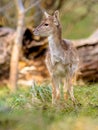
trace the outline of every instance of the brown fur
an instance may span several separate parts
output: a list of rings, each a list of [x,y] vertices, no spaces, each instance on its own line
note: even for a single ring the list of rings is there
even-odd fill
[[[50,75],[52,79],[52,103],[56,103],[56,102],[60,97],[60,84],[64,79],[64,98],[66,99],[68,97],[67,92],[70,95],[72,100],[75,101],[74,95],[73,92],[72,78],[73,78],[76,72],[77,72],[79,59],[77,55],[76,50],[73,46],[71,42],[68,40],[62,39],[61,26],[59,20],[59,16],[57,11],[56,11],[53,16],[46,14],[46,17],[38,27],[34,30],[34,34],[40,35],[43,36],[43,35],[48,37],[49,45],[49,52],[47,53],[46,60],[46,64],[49,71]]]

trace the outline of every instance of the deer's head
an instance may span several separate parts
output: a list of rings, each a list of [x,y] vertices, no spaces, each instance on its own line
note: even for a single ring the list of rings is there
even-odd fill
[[[45,36],[49,36],[54,33],[56,32],[54,31],[56,31],[58,26],[60,25],[59,18],[59,12],[57,11],[55,11],[53,15],[49,15],[48,13],[44,12],[45,18],[44,18],[39,26],[35,28],[34,33],[33,31],[34,35]]]

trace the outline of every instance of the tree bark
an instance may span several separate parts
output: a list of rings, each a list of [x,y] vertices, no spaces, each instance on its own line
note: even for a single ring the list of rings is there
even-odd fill
[[[42,38],[37,36],[34,36],[30,30],[31,29],[26,29],[26,30],[23,35],[22,40],[22,48],[23,56],[20,60],[20,62],[24,66],[19,68],[19,72],[22,72],[22,74],[19,74],[19,79],[28,80],[33,80],[31,79],[38,80],[43,81],[43,80],[48,78],[49,76],[44,62],[48,44],[48,40],[46,38]],[[77,49],[78,54],[80,58],[80,63],[79,68],[78,79],[82,79],[89,82],[92,81],[98,81],[98,31],[97,29],[90,37],[83,39],[75,40],[71,40],[74,45]],[[11,31],[5,31],[8,30],[4,28],[4,31],[2,27],[2,29],[0,29],[0,44],[1,44],[0,48],[2,52],[1,54],[0,52],[0,78],[1,82],[4,78],[8,79],[9,65],[11,48],[12,48],[13,44],[14,43],[10,42],[15,37],[16,33],[14,33],[14,30],[10,32]],[[23,61],[22,58],[24,58],[25,56],[25,59],[29,59]],[[16,52],[15,49],[13,52],[17,53]],[[13,60],[17,58],[13,57]],[[24,70],[28,71],[26,72],[22,71]],[[14,66],[13,69],[14,70],[15,70]],[[25,70],[28,68],[29,70]],[[14,61],[13,64],[15,64]],[[33,70],[30,70],[31,68]],[[14,72],[13,73],[15,76]],[[6,49],[4,48],[6,47]],[[6,43],[6,46],[5,45]],[[7,52],[4,52],[5,51]],[[13,79],[13,76],[12,77]]]
[[[75,47],[76,47],[80,60],[79,68],[78,79],[82,79],[86,81],[92,82],[94,81],[98,81],[98,30],[96,30],[90,37],[83,39],[75,40],[71,40]],[[27,42],[29,41],[27,36],[26,35],[26,40],[24,42],[24,53],[29,59],[29,57],[34,58],[42,56],[42,55],[39,55],[39,52],[41,53],[46,47],[47,50],[47,45],[48,41],[43,39],[43,41],[39,40],[39,42],[37,42],[34,40],[30,41],[32,42]],[[36,46],[37,51],[34,51],[34,49]],[[32,51],[31,52],[31,53],[28,52]],[[41,52],[40,51],[41,50]]]
[[[18,73],[18,68],[19,56],[21,51],[22,41],[23,33],[24,19],[24,8],[21,0],[15,0],[15,2],[18,12],[18,23],[17,27],[16,36],[14,41],[14,45],[12,51],[11,57],[10,68],[10,77],[9,81],[10,85],[9,83],[9,89],[10,87],[11,91],[15,91],[17,89],[17,85]]]
[[[96,30],[91,36],[85,39],[76,40],[72,40],[73,43],[77,49],[79,57],[80,57],[80,62],[79,71],[81,72],[78,76],[78,78],[82,78],[82,79],[90,82],[91,80],[91,82],[96,81],[98,81],[98,30]]]

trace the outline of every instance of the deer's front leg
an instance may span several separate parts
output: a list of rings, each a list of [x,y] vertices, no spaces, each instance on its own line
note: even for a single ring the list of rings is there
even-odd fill
[[[57,76],[52,76],[52,104],[55,104],[60,98],[60,87],[59,89],[60,82],[59,78],[55,77]]]

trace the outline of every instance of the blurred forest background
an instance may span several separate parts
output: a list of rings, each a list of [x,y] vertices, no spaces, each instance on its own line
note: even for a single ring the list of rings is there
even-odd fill
[[[98,130],[98,66],[98,0],[35,0],[0,0],[0,130],[64,130]],[[77,84],[75,84],[75,91],[76,105],[75,107],[69,98],[65,103],[62,98],[60,103],[53,106],[51,104],[51,87],[49,75],[44,62],[48,46],[48,42],[46,37],[33,36],[33,31],[36,26],[39,25],[43,17],[43,12],[46,11],[52,15],[55,10],[59,10],[60,14],[60,19],[62,26],[62,34],[65,39],[70,39],[76,48],[80,58],[80,62],[79,71],[77,77]],[[11,93],[12,90],[15,93]]]
[[[8,0],[1,0],[0,3],[0,69],[1,67],[0,74],[0,82],[7,83],[8,78],[10,77],[10,81],[12,82],[13,80],[12,86],[16,86],[15,82],[17,82],[17,75],[20,83],[28,84],[32,84],[32,80],[36,80],[40,82],[49,78],[49,75],[44,62],[46,52],[48,43],[46,38],[39,37],[32,34],[33,30],[41,21],[43,17],[43,12],[46,11],[51,14],[56,10],[60,10],[60,21],[61,19],[63,37],[68,39],[72,39],[73,44],[75,45],[78,51],[80,58],[80,71],[77,78],[82,79],[88,81],[98,81],[98,62],[97,57],[98,40],[97,36],[98,32],[97,28],[98,24],[98,1],[96,0],[88,0],[90,1],[84,0],[81,1],[77,0],[46,0],[27,0],[29,1],[23,0],[18,6],[17,2]],[[24,17],[22,21],[23,25],[22,24],[20,28],[22,29],[20,35],[20,39],[16,45],[20,45],[21,50],[17,49],[15,50],[13,49],[15,45],[14,43],[17,38],[19,34],[19,32],[17,36],[17,32],[19,17],[19,5],[23,5],[24,11]],[[18,63],[18,59],[19,61],[19,66],[17,69]],[[11,52],[15,52],[16,50],[17,54],[13,53]],[[16,77],[14,76],[12,75],[16,75]],[[22,12],[21,9],[20,12]],[[88,76],[91,75],[90,77]]]
[[[77,0],[49,0],[49,1],[42,0],[38,2],[40,3],[36,5],[35,4],[34,8],[30,8],[32,9],[28,11],[25,16],[25,27],[31,26],[32,27],[39,24],[42,17],[42,7],[50,13],[53,13],[56,9],[60,9],[60,15],[61,21],[63,28],[63,35],[64,37],[73,39],[74,38],[84,38],[88,36],[94,31],[96,30],[98,21],[98,16],[97,18],[98,12],[98,7],[97,0],[88,0],[90,1],[84,0],[81,1]],[[17,25],[17,14],[16,7],[14,1],[6,0],[1,0],[0,3],[0,25],[10,27],[15,29]],[[23,0],[25,7],[29,7],[33,2],[37,2],[37,0],[31,0],[25,1],[27,0]]]

